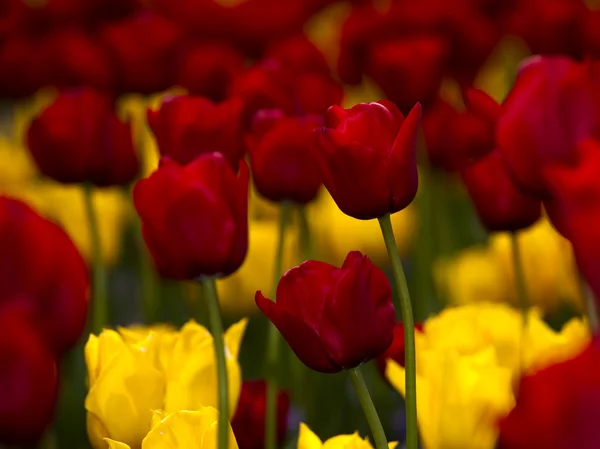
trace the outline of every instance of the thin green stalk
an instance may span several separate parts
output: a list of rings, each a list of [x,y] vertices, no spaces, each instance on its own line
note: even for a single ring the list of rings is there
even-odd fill
[[[159,310],[159,289],[158,280],[142,234],[141,227],[138,227],[137,237],[139,264],[139,269],[141,282],[142,298],[142,306],[145,323],[149,325],[154,323],[158,320]]]
[[[229,427],[229,403],[228,376],[227,376],[223,327],[220,312],[215,280],[213,277],[204,277],[200,280],[202,287],[205,301],[207,306],[210,326],[213,337],[217,365],[218,385],[218,407],[219,411],[218,434],[218,449],[228,449]]]
[[[528,308],[530,304],[523,265],[522,256],[520,249],[520,245],[518,240],[518,236],[516,232],[511,232],[511,249],[514,269],[518,303],[522,313],[523,319],[523,326],[526,326],[528,317]]]
[[[595,299],[586,282],[583,276],[579,272],[579,277],[578,281],[580,297],[583,303],[588,321],[588,325],[592,334],[596,334],[599,328],[598,315]]]
[[[314,258],[314,249],[312,243],[310,227],[308,218],[307,213],[307,206],[303,205],[299,205],[298,208],[299,221],[300,241],[301,257],[303,261],[310,260]]]
[[[406,426],[406,449],[417,449],[418,443],[418,430],[417,415],[416,392],[416,361],[414,327],[414,322],[411,301],[406,279],[401,262],[390,219],[390,214],[384,216],[379,218],[380,225],[390,261],[392,266],[393,275],[400,303],[400,308],[404,327],[405,349],[405,380]]]
[[[91,326],[91,332],[96,334],[100,333],[108,321],[107,286],[107,277],[105,268],[102,260],[100,235],[96,212],[93,199],[93,187],[89,184],[84,184],[84,199],[87,217],[89,226],[92,250],[93,267],[92,272],[92,294],[90,312],[91,316],[89,322]]]
[[[276,426],[277,420],[276,400],[277,394],[277,367],[279,352],[280,337],[277,328],[271,323],[269,323],[267,350],[266,377],[267,381],[266,404],[265,439],[265,445],[266,449],[275,449],[277,444],[277,430]],[[282,269],[285,235],[291,211],[291,204],[285,202],[281,204],[280,215],[278,240],[275,258],[272,296],[272,300],[276,301],[276,291]]]
[[[370,428],[375,444],[375,449],[387,449],[388,447],[387,441],[383,427],[369,392],[363,376],[360,367],[356,367],[347,371],[349,375]]]

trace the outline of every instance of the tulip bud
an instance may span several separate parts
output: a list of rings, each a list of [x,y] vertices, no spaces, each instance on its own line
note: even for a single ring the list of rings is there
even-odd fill
[[[364,220],[376,218],[402,210],[412,202],[417,191],[418,179],[416,160],[416,143],[421,114],[421,105],[415,105],[406,119],[394,104],[385,100],[375,103],[359,104],[348,110],[333,105],[328,111],[326,127],[315,131],[317,142],[315,157],[320,168],[324,184],[340,209],[345,213],[355,218]]]
[[[372,264],[371,260],[356,251],[349,253],[341,269],[319,261],[308,261],[288,271],[280,280],[277,289],[277,303],[265,298],[260,291],[256,293],[256,304],[279,330],[299,359],[311,369],[325,373],[333,373],[353,368],[382,354],[392,343],[395,313],[391,300],[391,287],[384,273]]]

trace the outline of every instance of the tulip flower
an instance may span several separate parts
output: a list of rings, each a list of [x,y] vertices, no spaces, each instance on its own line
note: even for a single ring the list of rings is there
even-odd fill
[[[156,139],[161,156],[167,156],[181,164],[187,164],[200,155],[216,152],[221,153],[237,172],[239,162],[244,156],[244,150],[240,124],[241,103],[234,100],[216,104],[206,98],[185,96],[167,97],[158,110],[148,110],[147,115],[149,125]]]
[[[288,271],[281,279],[277,287],[277,303],[265,298],[260,291],[256,293],[256,304],[279,330],[299,359],[311,369],[325,373],[333,373],[356,367],[376,357],[385,351],[392,342],[395,314],[391,299],[391,288],[385,274],[373,265],[369,259],[358,252],[350,252],[341,269],[316,261],[308,261]],[[355,331],[361,329],[360,334]]]
[[[278,61],[284,66],[289,68],[297,73],[319,73],[325,75],[331,75],[331,70],[324,55],[315,44],[304,35],[298,35],[279,41],[274,41],[264,54],[267,59],[271,58]]]
[[[248,234],[247,227],[247,212],[249,172],[243,161],[240,166],[240,173],[236,175],[223,156],[217,153],[203,155],[184,167],[171,160],[163,160],[162,164],[150,177],[138,182],[133,191],[134,204],[141,218],[144,237],[160,275],[176,279],[195,279],[201,276],[229,275],[241,265],[246,255]]]
[[[394,330],[394,334],[392,343],[388,349],[376,359],[377,367],[381,374],[385,376],[385,372],[388,360],[394,360],[399,366],[404,367],[405,361],[405,351],[404,326],[400,323],[396,323]],[[415,331],[421,332],[423,328],[422,324],[417,323],[415,326]]]
[[[41,217],[25,204],[5,197],[0,197],[0,286],[0,310],[9,309],[21,310],[53,353],[61,355],[74,346],[80,337],[85,325],[88,306],[88,285],[87,269],[84,261],[74,245],[64,231],[55,224]]]
[[[327,112],[326,127],[316,131],[317,145],[315,157],[320,168],[324,184],[340,209],[348,215],[363,220],[377,218],[400,211],[411,203],[417,191],[418,181],[416,161],[416,142],[422,107],[418,103],[405,119],[396,106],[389,101],[383,100],[377,103],[359,104],[348,110],[333,105]]]
[[[297,447],[299,449],[321,449],[325,448],[330,449],[343,449],[347,448],[366,449],[372,449],[373,447],[370,442],[366,439],[361,438],[357,431],[353,434],[335,436],[323,442],[320,439],[315,433],[311,431],[306,424],[301,423],[300,428]],[[397,442],[391,442],[387,444],[389,449],[393,449],[397,446]]]
[[[39,336],[37,329],[24,318],[18,309],[12,311],[3,307],[0,316],[0,383],[2,390],[2,400],[0,404],[0,441],[2,445],[27,447],[36,445],[52,421],[58,389],[58,371],[55,359],[49,350],[44,339]]]
[[[98,336],[91,335],[85,347],[85,357],[88,370],[89,391],[85,402],[90,442],[95,449],[107,448],[102,438],[109,438],[137,448],[151,429],[152,410],[163,410],[167,413],[175,413],[181,410],[195,410],[206,406],[217,407],[217,373],[212,335],[203,327],[190,320],[179,332],[161,328],[105,330]],[[237,357],[247,321],[243,320],[229,328],[224,337],[227,353],[227,366],[230,394],[230,411],[234,411],[241,387],[241,375]]]
[[[141,443],[141,449],[180,449],[184,448],[205,449],[217,449],[217,432],[218,414],[217,410],[211,407],[203,407],[196,411],[179,411],[165,416],[159,411],[154,412],[154,424]],[[130,449],[131,445],[105,437],[106,444],[109,449]],[[239,449],[234,437],[230,429],[230,435],[228,449]]]
[[[231,423],[232,428],[237,440],[240,449],[264,449],[265,443],[266,385],[265,380],[257,380],[253,381],[243,382],[237,409]],[[285,391],[279,390],[276,396],[276,423],[277,443],[279,447],[282,444],[287,430],[287,423],[289,408],[289,397]]]
[[[62,92],[41,114],[32,121],[27,133],[28,146],[35,162],[42,173],[51,178],[62,183],[82,183],[86,182],[99,186],[122,185],[132,181],[138,172],[138,160],[134,148],[130,125],[119,120],[114,112],[112,100],[105,95],[90,88],[82,88]]]
[[[312,146],[314,147],[313,130],[321,124],[318,117],[295,118],[289,117],[284,117],[282,112],[275,110],[267,111],[263,110],[257,113],[252,133],[247,136],[246,140],[254,182],[259,193],[271,201],[278,202],[287,200],[302,204],[312,201],[316,196],[321,184],[320,172],[314,161]]]
[[[499,449],[561,449],[566,447],[593,448],[600,446],[600,431],[594,418],[600,411],[600,350],[596,338],[580,354],[559,364],[553,365],[533,375],[525,377],[521,380],[516,405],[500,423]]]

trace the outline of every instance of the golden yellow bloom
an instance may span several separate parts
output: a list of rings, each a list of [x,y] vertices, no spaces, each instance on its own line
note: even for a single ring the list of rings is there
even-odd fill
[[[16,196],[34,180],[37,175],[37,170],[27,150],[4,136],[0,136],[0,193],[5,195]]]
[[[141,449],[218,449],[218,411],[211,407],[203,407],[196,411],[180,411],[164,416],[161,412],[156,413],[152,428],[141,442]],[[106,437],[109,449],[131,449],[130,445]],[[237,449],[238,446],[234,435],[230,427],[228,449]]]
[[[153,410],[164,410],[168,413],[217,405],[217,379],[213,340],[209,331],[191,320],[178,332],[168,329],[139,327],[132,330],[104,330],[99,336],[91,335],[85,347],[85,357],[88,370],[89,391],[84,404],[88,413],[88,433],[92,446],[96,449],[106,448],[103,438],[109,438],[137,449],[151,428]],[[242,320],[228,329],[225,335],[231,414],[235,411],[241,387],[241,374],[237,359],[242,338],[247,322]]]
[[[249,222],[249,243],[247,256],[242,266],[232,275],[217,282],[221,310],[225,314],[233,316],[246,316],[254,313],[258,310],[254,299],[257,289],[269,292],[273,283],[275,256],[278,243],[278,223],[274,221],[262,221],[254,220]],[[282,273],[297,264],[297,241],[294,229],[289,229],[286,235]]]
[[[311,207],[309,218],[314,236],[318,259],[336,265],[340,266],[350,250],[358,250],[368,255],[376,265],[385,266],[388,262],[386,249],[377,220],[357,220],[342,213],[331,197],[325,190]],[[392,223],[400,254],[407,253],[416,233],[417,225],[416,210],[414,206],[410,206],[404,210],[391,216]]]
[[[510,236],[504,232],[492,235],[488,247],[468,248],[451,259],[438,261],[434,269],[434,276],[438,287],[451,304],[456,305],[484,301],[517,303],[517,298]],[[578,292],[576,268],[570,244],[554,230],[547,220],[543,220],[518,235],[528,294],[531,304],[548,311],[556,309],[561,303],[568,302],[581,310],[582,302]]]
[[[354,434],[334,436],[323,443],[316,434],[309,429],[307,425],[301,422],[298,440],[297,449],[373,449],[373,447],[367,438],[362,439],[356,431]],[[397,442],[390,442],[388,445],[389,449],[393,449],[397,446]]]
[[[553,331],[542,319],[539,310],[529,310],[526,327],[521,312],[504,304],[490,303],[476,303],[458,307],[445,309],[440,314],[425,321],[422,332],[416,332],[415,339],[417,362],[417,385],[418,417],[425,449],[493,449],[497,436],[496,425],[497,419],[506,414],[514,404],[513,386],[520,376],[568,359],[580,352],[590,340],[588,326],[580,319],[574,319],[567,323],[560,332]],[[391,383],[400,393],[404,395],[404,369],[393,362],[388,362],[386,374]]]

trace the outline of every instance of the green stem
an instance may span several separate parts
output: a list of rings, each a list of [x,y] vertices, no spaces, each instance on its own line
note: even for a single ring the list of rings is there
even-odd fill
[[[380,225],[390,261],[392,266],[393,275],[400,302],[400,308],[404,327],[405,349],[405,369],[406,371],[405,380],[406,426],[406,449],[417,449],[418,441],[417,407],[416,400],[416,360],[414,330],[414,322],[411,301],[406,279],[401,262],[391,224],[390,215],[386,214],[385,216],[379,218]]]
[[[137,234],[139,265],[142,293],[142,305],[145,323],[149,325],[154,323],[158,320],[159,310],[159,289],[158,280],[142,234],[141,227],[139,227]]]
[[[599,329],[598,314],[595,299],[587,284],[587,283],[579,271],[579,278],[578,280],[580,297],[583,303],[588,320],[588,323],[591,333],[595,335]]]
[[[93,197],[93,187],[89,184],[84,184],[84,198],[87,217],[89,224],[93,265],[92,294],[90,310],[91,318],[90,316],[91,332],[99,334],[107,323],[108,319],[107,288],[107,278],[105,268],[103,264],[101,250],[100,235],[95,207]]]
[[[387,441],[383,427],[369,392],[363,376],[360,367],[356,367],[347,371],[349,375],[370,428],[375,442],[375,449],[388,449]]]
[[[277,420],[276,400],[277,394],[277,361],[278,363],[280,337],[277,328],[271,323],[269,323],[268,339],[267,344],[267,354],[266,373],[267,381],[266,404],[265,439],[265,445],[266,449],[275,449],[277,445],[277,430],[276,426]],[[284,249],[285,233],[289,219],[291,210],[291,204],[284,201],[281,205],[278,240],[275,258],[272,297],[275,302],[276,298],[276,292],[279,279],[281,275]]]
[[[314,258],[314,248],[313,250],[311,235],[309,222],[307,214],[307,207],[304,205],[298,205],[299,220],[300,242],[301,253],[301,257],[303,261],[310,260]]]
[[[512,231],[511,236],[511,249],[514,269],[518,303],[522,313],[523,319],[523,325],[526,326],[528,317],[528,308],[530,304],[526,283],[521,251],[517,233]]]
[[[215,353],[217,364],[218,388],[218,408],[219,412],[218,433],[218,449],[228,449],[229,427],[229,400],[228,379],[226,365],[225,351],[223,329],[220,312],[215,280],[213,277],[202,277],[200,281],[202,286],[204,297],[207,306],[210,326],[213,337]]]

